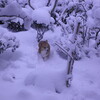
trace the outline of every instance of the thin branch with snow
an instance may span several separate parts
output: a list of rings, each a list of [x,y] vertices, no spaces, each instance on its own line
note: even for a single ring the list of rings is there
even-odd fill
[[[53,13],[56,7],[58,0],[55,0],[53,7],[51,11],[51,15]]]

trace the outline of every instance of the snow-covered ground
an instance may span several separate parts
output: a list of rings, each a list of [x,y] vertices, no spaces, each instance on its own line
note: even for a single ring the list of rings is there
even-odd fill
[[[13,53],[9,50],[6,51],[2,54],[0,54],[0,100],[100,100],[100,58],[98,58],[94,56],[90,58],[85,58],[79,61],[75,61],[73,72],[73,78],[71,87],[67,88],[65,85],[66,69],[67,65],[67,61],[59,57],[59,56],[52,45],[52,42],[56,37],[57,39],[56,32],[54,33],[50,32],[46,34],[51,34],[49,35],[44,35],[45,39],[49,39],[48,40],[51,46],[51,54],[50,58],[46,61],[43,61],[41,57],[37,54],[38,48],[38,44],[36,41],[36,31],[32,29],[28,30],[30,31],[22,32],[14,33],[14,34],[20,41],[20,47]],[[57,91],[61,93],[57,93],[54,91]]]

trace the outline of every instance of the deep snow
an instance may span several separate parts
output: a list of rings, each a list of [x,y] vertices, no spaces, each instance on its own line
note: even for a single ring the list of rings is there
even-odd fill
[[[0,100],[100,100],[100,79],[99,81],[100,75],[100,58],[91,55],[91,58],[83,58],[83,59],[79,61],[75,61],[73,72],[73,78],[71,87],[67,88],[65,85],[66,69],[67,65],[67,61],[61,58],[60,57],[56,52],[54,46],[52,46],[53,41],[58,38],[59,38],[60,35],[56,35],[56,34],[59,30],[60,29],[56,29],[55,33],[50,31],[45,34],[44,38],[48,40],[51,46],[51,54],[50,58],[46,61],[43,61],[41,57],[37,54],[38,48],[38,44],[36,41],[36,31],[32,29],[28,30],[30,31],[22,32],[14,33],[14,34],[20,41],[20,47],[13,53],[9,50],[8,50],[2,54],[0,54]],[[55,91],[59,91],[61,93],[56,93]]]

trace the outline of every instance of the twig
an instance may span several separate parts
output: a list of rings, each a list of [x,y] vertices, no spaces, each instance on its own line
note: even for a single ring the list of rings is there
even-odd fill
[[[52,0],[48,0],[47,6],[49,6],[51,1]]]
[[[28,3],[30,7],[34,10],[34,9],[31,4],[30,0],[28,0]]]
[[[56,7],[58,0],[55,0],[54,6],[53,7],[51,11],[51,15],[53,13]]]

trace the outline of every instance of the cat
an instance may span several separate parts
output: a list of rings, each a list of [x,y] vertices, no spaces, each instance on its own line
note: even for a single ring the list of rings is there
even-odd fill
[[[43,59],[44,60],[48,59],[50,55],[50,46],[47,40],[45,41],[40,41],[38,45],[39,49],[38,48],[38,53],[42,55],[41,56]]]

